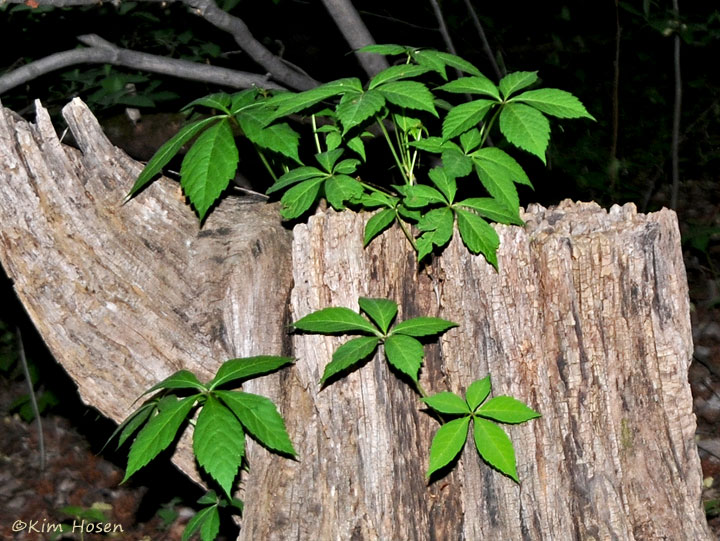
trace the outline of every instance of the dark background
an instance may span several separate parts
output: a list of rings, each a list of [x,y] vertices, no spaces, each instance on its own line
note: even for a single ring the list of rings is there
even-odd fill
[[[633,201],[644,213],[670,204],[671,137],[674,94],[673,28],[680,28],[683,96],[680,135],[680,196],[677,207],[693,304],[696,359],[691,377],[697,404],[720,390],[714,375],[720,372],[719,280],[720,136],[720,10],[711,2],[680,2],[680,23],[671,15],[671,1],[600,2],[473,2],[496,58],[509,71],[538,70],[543,86],[565,89],[580,98],[598,122],[553,120],[547,169],[535,158],[515,152],[536,187],[521,192],[521,203],[554,204],[565,198],[596,201],[605,206]],[[78,45],[75,36],[94,32],[120,47],[262,73],[232,39],[178,5],[167,6],[124,3],[119,6],[55,9],[5,5],[0,11],[0,72]],[[80,96],[103,121],[122,115],[126,106],[137,106],[144,115],[177,111],[191,100],[222,88],[120,68],[83,65],[64,71],[50,73],[0,96],[4,105],[32,119],[32,100],[40,99],[61,126],[59,111],[73,96]],[[276,53],[322,82],[352,75],[368,80],[320,2],[292,0],[227,0],[224,5],[246,22],[255,37]],[[89,437],[88,448],[96,452],[115,427],[81,404],[70,382],[45,349],[14,296],[8,279],[0,276],[0,375],[4,375],[0,411],[3,415],[23,411],[13,400],[26,394],[17,361],[16,324],[23,330],[38,393],[47,397],[48,412],[69,419],[69,427]],[[430,3],[423,1],[355,1],[376,42],[445,49]],[[497,79],[462,0],[444,0],[441,5],[459,55],[474,63],[490,79]],[[197,497],[193,487],[169,483],[167,494],[149,493],[138,521],[149,521],[160,505],[177,493],[189,501]],[[698,411],[701,432],[717,434],[720,411]],[[613,94],[618,93],[617,151],[613,157]],[[707,452],[702,461],[707,475],[713,475],[720,466]],[[124,84],[134,81],[137,95],[128,97]],[[619,84],[615,85],[615,55],[619,55]],[[718,506],[709,495],[711,518]],[[122,467],[123,454],[111,458]],[[33,430],[19,431],[31,440]],[[619,50],[615,42],[620,29]]]

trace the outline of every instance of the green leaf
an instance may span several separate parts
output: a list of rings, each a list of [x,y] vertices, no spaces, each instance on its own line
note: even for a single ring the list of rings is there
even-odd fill
[[[216,391],[217,396],[233,411],[247,431],[265,447],[292,456],[297,456],[286,430],[284,421],[271,400],[265,397],[241,391]]]
[[[501,131],[508,141],[514,145],[538,157],[546,164],[545,152],[549,142],[550,127],[547,118],[535,108],[519,103],[508,103],[503,106],[500,114],[499,125]]]
[[[281,211],[283,218],[288,220],[296,218],[300,216],[308,210],[317,199],[319,194],[320,188],[325,179],[316,177],[305,181],[291,188],[285,193],[281,199],[282,206]]]
[[[453,178],[458,178],[466,176],[473,170],[473,160],[463,152],[458,146],[454,144],[448,144],[442,153],[442,161],[443,167],[449,176]]]
[[[333,150],[339,147],[342,142],[342,137],[339,131],[333,131],[326,134],[325,141],[326,146],[328,150]]]
[[[517,161],[505,152],[495,146],[474,151],[471,155],[476,164],[481,166],[483,171],[490,177],[496,177],[532,187],[532,184],[524,171]],[[489,192],[500,199],[504,199],[491,190],[486,187]],[[508,201],[515,201],[514,197],[504,197]]]
[[[399,204],[396,208],[398,215],[406,221],[415,222],[419,220],[422,215],[420,210],[415,210],[407,208],[404,204]]]
[[[360,307],[377,325],[384,335],[387,333],[390,324],[397,314],[398,309],[397,304],[393,300],[360,297],[358,301]]]
[[[527,91],[512,98],[512,101],[521,101],[547,114],[560,118],[588,118],[595,120],[593,116],[589,114],[579,99],[572,94],[563,90],[548,88]]]
[[[198,105],[200,105],[212,109],[218,109],[229,115],[231,113],[228,108],[231,103],[231,96],[225,93],[217,93],[199,98],[184,106],[180,111],[185,111]]]
[[[234,116],[246,136],[251,139],[257,136],[267,125],[271,123],[274,117],[272,109],[266,106],[266,102],[255,102],[243,108],[238,112]]]
[[[491,385],[490,374],[484,378],[475,381],[469,385],[466,391],[466,399],[469,406],[472,411],[475,411],[480,404],[487,398],[491,390]]]
[[[420,65],[425,66],[440,74],[443,79],[447,81],[446,67],[447,63],[445,59],[440,55],[438,51],[427,49],[417,50],[412,52],[413,59]]]
[[[373,192],[363,194],[360,198],[359,203],[368,209],[375,208],[382,206],[388,207],[390,209],[394,209],[399,199],[395,197],[387,195],[378,191],[371,191]]]
[[[385,353],[387,361],[398,370],[408,376],[416,383],[424,355],[423,345],[416,339],[406,335],[400,334],[394,334],[385,339]]]
[[[407,78],[415,77],[430,71],[429,68],[422,66],[410,64],[392,66],[383,70],[373,77],[368,86],[369,90],[375,88],[382,84]]]
[[[254,377],[274,371],[286,365],[294,362],[293,358],[278,356],[254,356],[251,357],[231,359],[224,362],[218,370],[215,376],[207,385],[208,389],[212,390],[233,381]]]
[[[280,177],[265,193],[269,194],[273,193],[290,185],[306,180],[319,177],[323,178],[327,178],[328,174],[314,167],[306,166],[292,169]]]
[[[479,130],[474,128],[460,135],[460,143],[462,148],[465,153],[469,153],[476,149],[482,142],[482,135]]]
[[[176,372],[167,378],[156,384],[144,392],[142,396],[149,394],[159,389],[195,389],[201,391],[206,390],[205,386],[201,384],[195,375],[191,372],[187,370],[181,370]]]
[[[498,426],[494,423],[478,417],[474,417],[474,438],[477,450],[484,461],[504,474],[518,482],[514,449],[510,440],[506,433]]]
[[[507,207],[512,213],[519,213],[519,197],[514,184],[505,171],[497,167],[497,164],[479,159],[474,156],[474,161],[477,174],[486,190],[497,200],[500,205]]]
[[[342,155],[344,153],[344,149],[335,149],[333,150],[329,150],[325,152],[319,153],[314,156],[316,160],[327,173],[334,173],[334,166],[337,161]]]
[[[362,159],[364,162],[366,159],[365,146],[360,136],[356,136],[346,142],[347,147],[357,153]]]
[[[447,465],[457,457],[461,451],[467,438],[470,416],[452,420],[442,425],[436,433],[431,444],[428,470],[426,474],[428,478],[435,472]]]
[[[267,101],[268,106],[277,106],[277,108],[273,118],[277,118],[301,111],[310,107],[330,97],[349,92],[362,92],[362,85],[358,78],[346,78],[336,80],[306,91],[295,94],[280,94]]]
[[[442,51],[437,51],[437,56],[447,65],[463,72],[478,76],[483,77],[482,73],[473,65],[469,62],[458,56]]]
[[[447,202],[441,192],[430,186],[419,184],[415,185],[407,186],[404,191],[405,193],[404,205],[410,208],[423,208],[433,204],[446,204]]]
[[[217,504],[202,509],[189,520],[183,532],[181,541],[187,541],[198,531],[200,531],[202,541],[210,541],[215,540],[219,532],[220,524],[220,518]]]
[[[510,396],[499,396],[489,400],[476,411],[477,415],[505,423],[511,423],[513,424],[525,422],[534,418],[540,417],[540,414],[530,408],[522,402]]]
[[[102,451],[109,442],[121,431],[116,449],[119,449],[123,444],[150,416],[155,410],[157,406],[157,401],[154,400],[143,405],[126,418],[114,431],[101,450]]]
[[[397,81],[384,84],[376,89],[391,103],[406,108],[426,111],[438,116],[434,106],[434,99],[432,94],[424,84],[413,81]]]
[[[181,167],[181,184],[185,193],[195,208],[201,220],[204,218],[209,208],[219,197],[222,192],[226,189],[236,170],[239,157],[238,152],[227,117],[209,128],[199,136],[184,158]]]
[[[476,76],[474,77],[467,77],[456,79],[437,88],[439,89],[454,93],[462,93],[487,95],[492,97],[499,101],[501,100],[499,91],[495,84],[489,79],[483,76]]]
[[[468,415],[471,411],[465,401],[454,393],[445,391],[420,399],[434,410],[443,414],[458,415]]]
[[[426,151],[434,153],[440,153],[443,149],[447,143],[441,138],[432,136],[417,141],[413,141],[409,143],[411,147],[412,146],[420,149]]]
[[[349,175],[355,172],[357,168],[360,163],[360,160],[354,159],[345,159],[335,165],[334,172],[342,174]]]
[[[499,238],[495,230],[486,222],[478,216],[470,212],[460,209],[456,209],[456,213],[459,231],[462,239],[467,248],[474,254],[482,253],[488,261],[497,269],[497,257],[496,253],[499,246]]]
[[[443,121],[442,132],[442,138],[445,140],[452,138],[474,127],[484,119],[490,109],[496,102],[489,100],[483,100],[481,99],[459,105],[450,110]]]
[[[458,202],[455,206],[465,207],[469,208],[477,212],[481,216],[497,222],[505,224],[524,225],[524,223],[520,217],[518,208],[510,209],[508,205],[496,199],[484,197],[486,198],[471,198]]]
[[[384,55],[396,55],[405,54],[408,49],[407,47],[394,44],[372,44],[358,49],[359,52],[374,53]]]
[[[430,179],[445,197],[449,203],[452,203],[457,191],[457,184],[454,177],[448,175],[445,169],[441,167],[436,167],[427,172]]]
[[[228,497],[231,497],[232,484],[237,474],[243,458],[245,450],[244,432],[240,423],[233,413],[210,394],[204,404],[198,416],[193,433],[193,450],[199,464],[220,486]]]
[[[507,75],[499,82],[499,87],[503,97],[507,99],[511,94],[521,89],[531,85],[537,81],[537,72],[515,72]]]
[[[420,337],[440,334],[453,327],[459,326],[456,323],[436,317],[417,317],[401,322],[393,327],[391,334],[402,334],[415,337]]]
[[[286,123],[275,124],[253,131],[246,130],[241,121],[241,126],[249,139],[258,146],[276,152],[293,160],[297,163],[301,163],[298,152],[300,135]]]
[[[254,105],[259,92],[257,88],[252,88],[231,94],[230,114],[235,115],[245,108]],[[265,101],[263,101],[263,106],[265,105]]]
[[[364,232],[364,240],[363,246],[367,246],[373,239],[395,221],[396,215],[394,209],[390,208],[386,208],[381,210],[371,217],[366,224]]]
[[[207,493],[200,497],[197,501],[198,504],[205,505],[213,505],[218,503],[219,498],[214,490],[210,489]]]
[[[350,129],[360,124],[381,110],[385,103],[385,99],[379,90],[376,89],[365,92],[349,92],[344,94],[336,109],[337,114],[343,126],[343,134],[347,133]]]
[[[327,179],[324,186],[325,196],[328,202],[336,210],[343,210],[345,201],[352,200],[359,197],[364,193],[364,189],[361,183],[355,179],[346,175],[335,175]]]
[[[167,447],[175,438],[178,430],[188,415],[200,395],[186,397],[178,401],[167,401],[165,407],[159,410],[157,414],[148,421],[136,438],[131,447],[128,458],[128,462],[125,475],[122,482],[126,481],[130,476],[148,463]]]
[[[161,146],[146,165],[134,184],[127,196],[128,199],[133,196],[152,180],[162,169],[180,150],[183,146],[200,132],[223,117],[216,116],[195,122],[184,127],[174,136]]]
[[[392,119],[395,124],[401,131],[406,132],[413,136],[419,136],[423,131],[423,125],[421,120],[417,118],[396,113],[392,115]]]
[[[372,323],[357,313],[345,307],[329,307],[311,313],[305,316],[293,324],[295,328],[308,332],[327,334],[352,332],[372,334],[380,337],[381,335]]]
[[[442,247],[451,239],[454,231],[454,216],[452,211],[448,206],[443,208],[431,210],[422,216],[417,225],[418,229],[425,233],[417,240],[418,252],[418,261],[422,260],[435,246]]]
[[[359,362],[368,357],[375,351],[379,343],[379,339],[375,337],[359,337],[350,340],[336,349],[332,357],[332,361],[326,365],[321,381],[322,384],[335,375],[350,368]]]

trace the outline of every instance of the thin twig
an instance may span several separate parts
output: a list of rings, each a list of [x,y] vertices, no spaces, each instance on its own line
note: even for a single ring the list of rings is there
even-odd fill
[[[360,52],[356,50],[375,43],[370,32],[350,0],[322,0],[323,4],[350,47],[355,51],[355,56],[366,73],[371,77],[390,66],[384,56]]]
[[[0,76],[0,94],[52,71],[83,63],[103,63],[143,70],[191,80],[201,81],[233,88],[248,88],[253,87],[282,89],[283,87],[269,80],[268,76],[239,71],[205,64],[144,53],[118,47],[94,34],[78,36],[78,40],[89,47],[56,53],[30,63]]]
[[[32,409],[37,422],[38,438],[40,457],[40,470],[44,471],[46,462],[44,438],[40,414],[36,399],[32,381],[27,362],[22,338],[20,328],[16,325],[16,335],[18,344],[19,358],[27,383]]]
[[[230,34],[236,42],[251,59],[264,68],[273,79],[285,86],[301,90],[305,90],[317,86],[319,82],[308,76],[293,69],[270,51],[254,37],[243,20],[222,10],[213,0],[141,0],[150,3],[168,3],[179,2],[185,4],[193,14],[198,15],[217,28]],[[63,7],[95,4],[99,6],[98,0],[32,0],[39,6],[46,6]],[[0,0],[0,3],[19,4],[25,3],[25,0]]]
[[[502,78],[506,74],[506,70],[499,67],[483,28],[478,16],[470,0],[464,0],[467,9],[470,14],[476,29],[481,39],[485,53],[489,60],[498,80]]]
[[[673,113],[673,120],[671,149],[672,171],[672,183],[670,207],[673,209],[677,208],[679,185],[679,141],[682,98],[682,84],[680,58],[680,47],[681,43],[680,39],[679,30],[680,23],[679,18],[679,4],[678,0],[673,0],[673,13],[676,20],[676,25],[674,39],[674,71],[675,91]]]
[[[442,36],[444,42],[449,52],[457,56],[457,52],[454,45],[454,44],[450,35],[440,6],[438,0],[430,0],[431,5],[433,9],[435,16],[439,26],[439,30]]]
[[[619,167],[617,156],[618,141],[619,135],[619,91],[620,59],[621,27],[619,17],[619,1],[615,0],[615,21],[616,25],[615,42],[614,74],[612,94],[612,138],[610,151],[608,171],[610,179],[610,190],[613,191],[616,185]]]

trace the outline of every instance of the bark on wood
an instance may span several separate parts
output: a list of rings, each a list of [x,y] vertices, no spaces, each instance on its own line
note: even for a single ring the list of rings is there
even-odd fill
[[[322,390],[317,381],[341,338],[297,334],[291,338],[296,367],[245,385],[278,401],[301,460],[292,463],[249,445],[250,470],[244,487],[245,513],[240,539],[710,539],[700,503],[701,472],[694,440],[695,421],[686,373],[692,350],[687,289],[676,219],[671,210],[639,216],[631,204],[605,211],[593,204],[564,203],[554,210],[533,206],[524,216],[526,228],[500,226],[499,273],[481,258],[469,255],[456,238],[430,268],[419,270],[401,232],[391,228],[365,250],[360,243],[367,215],[322,213],[295,228],[290,265],[290,239],[271,210],[225,200],[200,230],[170,181],[160,181],[127,206],[118,204],[140,167],[108,144],[84,106],[75,100],[65,111],[82,152],[59,145],[45,111],[39,107],[36,126],[17,120],[5,109],[0,116],[0,257],[20,296],[54,354],[77,382],[83,398],[117,421],[128,413],[128,406],[146,387],[180,367],[208,377],[225,357],[289,352],[284,341],[288,296],[293,319],[329,305],[357,308],[357,296],[392,298],[400,304],[399,320],[424,314],[443,317],[461,324],[428,347],[421,382],[428,392],[463,391],[470,382],[491,372],[495,395],[511,394],[543,413],[543,418],[507,428],[515,444],[520,482],[519,486],[482,463],[469,445],[453,472],[429,486],[424,478],[430,442],[438,424],[421,409],[416,395],[377,358]],[[192,468],[186,448],[175,453],[186,472]]]
[[[202,379],[209,379],[222,361],[235,357],[262,354],[282,354],[287,301],[291,280],[289,252],[291,236],[281,225],[276,208],[260,203],[244,204],[238,199],[225,199],[200,230],[196,217],[184,202],[178,184],[163,178],[126,205],[122,202],[142,166],[110,144],[86,106],[77,99],[66,106],[63,114],[81,150],[60,144],[46,110],[38,104],[35,126],[16,118],[6,109],[0,110],[0,260],[30,316],[54,355],[76,382],[81,399],[115,421],[121,421],[132,411],[131,404],[145,389],[179,369],[193,370]],[[187,439],[176,456],[179,466],[198,480]]]

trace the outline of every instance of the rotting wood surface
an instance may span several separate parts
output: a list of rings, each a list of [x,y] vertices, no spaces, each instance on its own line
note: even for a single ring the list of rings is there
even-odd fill
[[[20,297],[54,355],[74,379],[84,400],[118,422],[127,415],[130,403],[148,386],[182,367],[208,378],[225,358],[255,354],[295,354],[296,366],[245,385],[246,390],[271,395],[279,404],[300,457],[296,462],[280,459],[250,444],[242,539],[621,539],[710,539],[700,502],[701,472],[694,439],[695,421],[686,374],[692,351],[687,288],[676,218],[670,210],[640,216],[631,204],[602,211],[597,205],[566,202],[551,210],[532,205],[524,215],[525,228],[500,226],[499,272],[466,251],[456,237],[429,268],[418,267],[403,234],[392,228],[363,250],[361,233],[368,215],[320,213],[294,229],[294,240],[281,225],[273,208],[226,199],[201,228],[172,183],[161,179],[124,207],[121,201],[141,167],[108,144],[92,116],[78,99],[64,110],[81,151],[61,146],[45,110],[39,107],[35,125],[20,120],[6,109],[0,110],[0,258]],[[463,391],[470,382],[491,373],[494,393],[516,396],[543,414],[543,418],[507,428],[516,448],[520,486],[487,467],[468,445],[454,471],[429,486],[424,478],[430,441],[439,424],[422,410],[416,395],[377,359],[322,390],[317,383],[340,338],[297,334],[287,338],[288,300],[292,319],[330,305],[357,308],[357,296],[392,298],[400,305],[399,320],[420,315],[440,316],[461,324],[428,348],[421,381],[428,392]],[[192,475],[194,466],[186,443],[175,453],[177,462]]]

